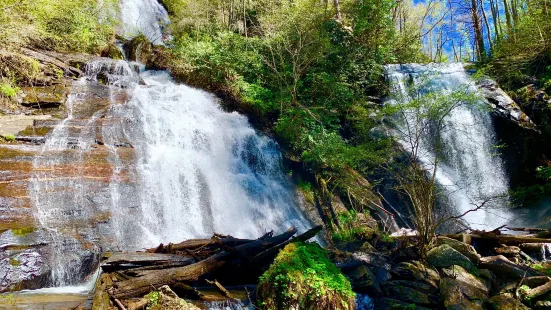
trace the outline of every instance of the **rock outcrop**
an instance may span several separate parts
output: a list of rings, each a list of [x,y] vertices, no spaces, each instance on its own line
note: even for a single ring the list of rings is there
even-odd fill
[[[538,131],[537,127],[531,119],[521,109],[517,103],[506,93],[498,85],[495,81],[487,77],[485,77],[477,81],[477,85],[490,106],[493,114],[511,121],[524,128]]]

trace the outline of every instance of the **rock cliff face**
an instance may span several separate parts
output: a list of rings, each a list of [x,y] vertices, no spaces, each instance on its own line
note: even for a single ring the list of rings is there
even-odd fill
[[[537,127],[527,114],[522,111],[518,104],[501,89],[496,82],[489,78],[485,77],[478,81],[477,84],[490,106],[494,115],[504,118],[513,122],[524,128],[538,131]]]

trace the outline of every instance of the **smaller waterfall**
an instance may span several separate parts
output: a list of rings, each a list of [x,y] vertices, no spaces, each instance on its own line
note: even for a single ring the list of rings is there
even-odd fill
[[[441,133],[442,137],[444,158],[440,158],[436,174],[437,183],[444,189],[447,202],[442,201],[444,212],[450,212],[454,215],[462,214],[482,204],[485,200],[490,199],[481,210],[467,213],[463,218],[471,228],[482,229],[494,229],[508,222],[511,216],[509,211],[507,194],[509,189],[508,181],[501,158],[495,154],[496,141],[491,118],[488,111],[474,106],[459,104],[444,119],[444,129]],[[412,64],[410,65],[389,65],[386,69],[392,88],[392,97],[396,100],[413,100],[409,95],[410,87],[422,87],[421,93],[433,92],[445,95],[462,88],[476,94],[477,90],[464,68],[462,64],[440,64],[422,65]],[[421,141],[418,152],[421,162],[430,171],[437,155],[431,141],[431,125],[421,128]],[[398,120],[397,125],[401,136],[399,140],[406,150],[410,150],[406,135],[408,131],[407,123],[419,121],[406,116],[404,120]],[[485,106],[484,99],[480,97],[481,106]]]
[[[153,44],[162,44],[167,38],[169,36],[165,28],[170,22],[166,9],[156,0],[121,0],[121,11],[123,27],[123,35],[128,38],[136,37],[141,34],[145,35]]]

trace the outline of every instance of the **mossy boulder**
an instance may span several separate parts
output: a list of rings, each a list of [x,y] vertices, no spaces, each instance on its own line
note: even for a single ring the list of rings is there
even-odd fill
[[[140,35],[125,43],[125,47],[127,51],[129,60],[132,61],[136,61],[146,65],[150,62],[153,57],[153,51],[154,49],[152,44],[144,35]]]
[[[494,296],[488,301],[490,310],[491,309],[498,310],[528,310],[531,309],[520,302],[521,301],[506,295],[500,294]]]
[[[117,60],[123,60],[125,57],[124,53],[114,44],[110,43],[102,50],[101,55],[103,57],[111,58]]]
[[[395,266],[392,270],[392,274],[397,277],[403,279],[416,281],[423,282],[437,289],[440,281],[440,276],[437,270],[433,268],[429,267],[425,265],[419,261],[408,261],[406,262],[402,262]]]
[[[426,259],[428,263],[437,268],[444,268],[449,267],[453,265],[457,265],[465,268],[471,271],[474,267],[473,263],[467,257],[456,250],[447,244],[443,244],[430,250],[427,254]]]
[[[440,292],[446,309],[484,309],[484,304],[488,298],[489,289],[484,282],[476,276],[471,274],[461,266],[455,265],[443,270],[443,272],[447,277],[442,279],[440,283]]]
[[[404,280],[395,280],[389,281],[382,287],[386,296],[393,299],[403,301],[403,302],[426,306],[435,306],[438,302],[437,290],[429,285],[424,283]]]
[[[448,245],[457,251],[466,256],[470,260],[475,263],[475,264],[479,262],[480,258],[480,256],[476,251],[474,247],[470,245],[460,241],[450,238],[442,236],[437,237],[437,245],[444,245],[444,244]]]
[[[260,309],[303,309],[352,310],[355,306],[355,294],[352,290],[351,284],[336,266],[330,261],[327,251],[315,243],[291,243],[280,252],[271,266],[260,278],[257,292]]]

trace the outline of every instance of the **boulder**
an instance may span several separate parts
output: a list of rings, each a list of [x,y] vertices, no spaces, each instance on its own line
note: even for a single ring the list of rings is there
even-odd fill
[[[491,291],[493,287],[494,289],[498,284],[496,276],[489,270],[487,269],[479,269],[478,271],[478,275],[479,277]]]
[[[51,271],[49,266],[45,262],[41,254],[40,254],[34,250],[29,249],[19,253],[3,257],[0,261],[0,284],[0,293],[2,292],[29,289],[37,289],[43,287],[45,287],[49,280]]]
[[[376,277],[370,269],[363,265],[360,265],[353,268],[347,270],[343,270],[343,272],[347,277],[350,281],[351,285],[355,292],[366,293],[374,297],[382,295],[382,291]]]
[[[413,305],[410,303],[403,302],[395,299],[387,298],[382,298],[378,299],[374,299],[374,310],[399,310],[410,309],[423,310],[427,310],[430,308],[426,308],[418,305]]]
[[[159,300],[157,305],[149,306],[148,309],[155,310],[201,310],[198,307],[180,298],[171,290],[169,286],[165,285],[165,286],[160,287],[158,291],[159,295]]]
[[[482,93],[482,94],[487,101],[492,110],[493,114],[511,121],[526,129],[537,130],[536,126],[532,121],[510,97],[501,89],[495,81],[486,77],[478,80],[477,84]]]
[[[448,245],[468,258],[476,265],[480,259],[480,255],[478,254],[473,246],[463,242],[450,238],[442,236],[437,237],[437,245],[444,245],[444,244]]]
[[[154,48],[152,44],[144,35],[140,35],[125,43],[125,48],[127,52],[129,60],[138,62],[146,65],[152,61],[153,55],[153,50]]]
[[[438,268],[442,268],[449,267],[453,265],[458,265],[470,270],[474,268],[473,263],[467,257],[451,247],[451,246],[444,244],[430,250],[427,254],[426,261],[433,266]]]
[[[384,255],[376,253],[358,252],[354,252],[351,256],[352,260],[360,262],[370,267],[370,268],[376,276],[376,280],[381,284],[382,284],[391,278],[390,274],[391,266],[388,262],[389,262],[389,258]]]
[[[522,266],[515,264],[502,255],[496,255],[498,256],[483,257],[480,262],[479,267],[487,269],[493,272],[498,278],[503,279],[514,279],[512,280],[520,279],[524,277],[541,276],[542,274],[531,268]]]
[[[490,288],[488,287],[487,283],[478,277],[470,273],[461,266],[454,265],[449,268],[442,269],[444,275],[455,280],[463,286],[465,287],[469,287],[469,291],[475,292],[477,289],[480,293],[473,293],[470,295],[477,296],[488,296]]]
[[[527,310],[531,309],[520,302],[521,301],[506,295],[500,294],[494,296],[490,299],[488,303],[489,303],[490,309],[499,310]]]
[[[403,279],[416,281],[425,283],[437,289],[440,281],[440,276],[437,270],[433,268],[429,267],[425,265],[419,261],[410,261],[406,262],[401,262],[391,270],[391,273],[397,277]]]
[[[442,296],[443,304],[446,309],[479,309],[481,310],[485,308],[483,306],[488,296],[481,290],[475,286],[468,285],[461,281],[451,278],[442,278],[440,286],[440,292]]]
[[[432,293],[436,293],[436,290],[428,284],[417,282],[402,280],[395,280],[389,281],[382,287],[384,292],[387,297],[405,302],[428,306],[436,304],[438,302],[438,298]]]

